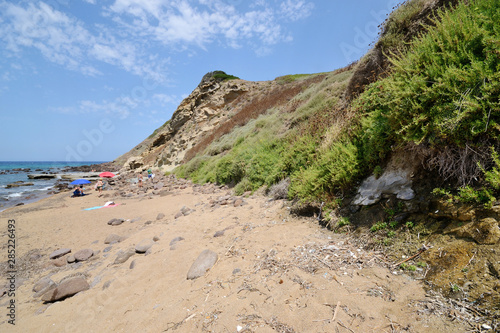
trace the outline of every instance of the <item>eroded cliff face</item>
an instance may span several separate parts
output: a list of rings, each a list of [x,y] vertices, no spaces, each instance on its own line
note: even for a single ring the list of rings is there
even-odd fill
[[[189,96],[182,101],[169,121],[159,128],[148,138],[128,152],[117,159],[123,170],[142,170],[151,167],[160,168],[163,172],[172,170],[182,162],[187,151],[205,136],[229,119],[246,105],[261,94],[276,85],[275,81],[254,82],[236,79],[220,82],[213,80],[204,80],[193,91]]]

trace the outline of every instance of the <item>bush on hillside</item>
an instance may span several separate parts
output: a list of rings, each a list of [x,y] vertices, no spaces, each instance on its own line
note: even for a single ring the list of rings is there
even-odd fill
[[[496,141],[500,133],[500,105],[498,96],[500,95],[500,2],[495,0],[475,0],[468,5],[463,2],[454,10],[440,12],[435,26],[429,28],[427,33],[417,40],[405,54],[391,58],[394,68],[389,76],[372,84],[360,97],[355,104],[358,109],[368,114],[370,120],[363,124],[362,133],[372,133],[362,139],[365,156],[370,161],[375,155],[383,155],[392,143],[403,144],[411,142],[424,145],[436,150],[449,146],[464,148],[469,147],[472,155],[475,144],[483,146],[484,142]],[[459,162],[451,159],[443,162],[449,164]]]

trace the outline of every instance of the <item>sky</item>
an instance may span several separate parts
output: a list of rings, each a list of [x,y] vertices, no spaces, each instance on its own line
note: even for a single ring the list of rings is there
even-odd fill
[[[222,0],[82,0],[0,1],[0,161],[110,161],[132,149],[170,118],[182,100],[193,91],[207,72],[220,70],[248,81],[264,81],[288,74],[306,74],[333,71],[361,58],[377,39],[379,25],[399,2],[394,0],[270,0],[266,1]]]

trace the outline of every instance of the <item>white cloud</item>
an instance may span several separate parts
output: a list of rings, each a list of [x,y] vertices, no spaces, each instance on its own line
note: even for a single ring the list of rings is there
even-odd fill
[[[98,24],[92,24],[79,19],[70,12],[71,6],[56,9],[43,2],[10,2],[0,0],[0,52],[6,58],[18,57],[24,52],[36,50],[48,61],[89,76],[105,75],[106,71],[102,64],[114,66],[135,75],[148,77],[158,82],[165,82],[167,69],[170,64],[169,53],[177,51],[185,51],[188,57],[201,49],[206,49],[210,44],[219,43],[232,48],[250,47],[258,55],[264,55],[272,52],[273,45],[292,40],[285,23],[306,18],[311,14],[313,4],[305,0],[255,1],[248,4],[243,2],[223,0],[114,0],[103,12]],[[82,0],[97,6],[91,7],[97,10],[102,9],[95,0]]]
[[[147,75],[159,81],[163,80],[165,60],[153,61],[145,56],[142,51],[137,48],[132,41],[116,38],[110,29],[100,26],[98,34],[94,34],[87,29],[84,23],[57,10],[42,2],[36,4],[30,3],[24,7],[3,1],[0,5],[0,10],[3,14],[0,18],[1,25],[0,30],[0,45],[4,44],[8,56],[15,56],[25,49],[33,48],[38,50],[47,60],[58,64],[72,70],[78,71],[86,75],[93,76],[103,74],[95,67],[101,62],[115,66],[137,75]]]
[[[282,15],[292,21],[296,21],[310,16],[312,11],[314,7],[313,3],[302,0],[287,0],[284,2],[282,2],[280,6]]]
[[[245,42],[249,45],[261,44],[254,49],[261,49],[263,44],[269,46],[292,39],[284,30],[279,20],[294,21],[310,16],[313,4],[302,0],[288,0],[274,9],[264,1],[252,3],[250,12],[239,12],[229,1],[213,0],[199,0],[200,6],[194,6],[192,1],[181,0],[173,1],[156,0],[152,1],[130,0],[116,0],[109,8],[109,13],[132,34],[138,34],[145,35],[157,40],[166,45],[179,47],[183,49],[188,45],[194,45],[203,48],[221,37],[226,40],[227,45],[234,48],[240,48]]]
[[[168,104],[172,104],[177,105],[179,101],[178,100],[176,96],[164,94],[154,94],[152,97],[152,98],[160,103],[160,105],[164,106]]]

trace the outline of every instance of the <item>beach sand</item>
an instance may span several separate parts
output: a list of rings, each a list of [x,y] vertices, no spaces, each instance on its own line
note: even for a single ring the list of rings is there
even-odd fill
[[[351,245],[346,235],[336,234],[323,228],[312,218],[298,218],[290,215],[285,200],[274,201],[259,195],[233,197],[230,190],[211,185],[199,186],[171,177],[157,178],[165,186],[138,192],[135,184],[123,182],[99,197],[95,191],[81,198],[70,198],[70,192],[62,193],[29,205],[14,207],[0,213],[2,277],[7,276],[8,233],[8,219],[15,219],[16,290],[14,298],[4,295],[0,300],[0,332],[310,332],[462,332],[467,328],[459,321],[451,321],[447,315],[431,315],[424,311],[427,299],[421,282],[413,280],[398,271],[397,275],[383,265],[383,255],[363,250]],[[89,289],[60,301],[45,303],[31,290],[38,281],[46,277],[57,283],[69,276],[81,276],[89,283]],[[205,274],[193,280],[187,280],[187,274],[197,257],[207,248],[218,255],[218,260]],[[146,254],[135,254],[123,263],[114,264],[118,254],[155,238],[154,244]],[[61,262],[81,249],[93,249],[94,255],[88,260],[56,267],[54,262]],[[61,259],[48,259],[52,252],[63,248],[70,248],[72,252]],[[8,323],[8,305],[15,298],[15,327]],[[110,234],[122,235],[123,241],[112,244],[103,244]],[[82,209],[101,205],[110,200],[120,205],[87,211]],[[113,218],[126,219],[121,225],[112,226],[107,224]]]

